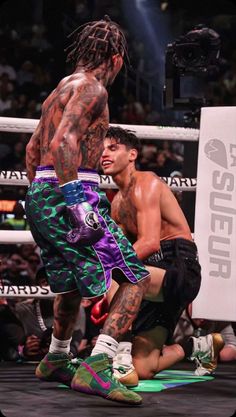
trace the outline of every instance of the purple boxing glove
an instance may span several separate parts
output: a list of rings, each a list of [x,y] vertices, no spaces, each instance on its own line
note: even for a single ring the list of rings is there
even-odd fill
[[[101,239],[104,235],[104,229],[102,228],[97,216],[92,207],[86,200],[82,184],[79,180],[75,180],[65,184],[60,187],[64,195],[67,204],[67,208],[71,222],[74,227],[69,233],[68,231],[66,238],[69,243],[76,243],[80,246],[90,246],[94,244]]]
[[[100,223],[96,214],[93,210],[90,204],[83,202],[72,206],[68,206],[67,208],[71,221],[75,228],[70,231],[67,235],[67,241],[71,243],[77,243],[82,246],[90,246],[94,244],[104,236],[104,231]]]

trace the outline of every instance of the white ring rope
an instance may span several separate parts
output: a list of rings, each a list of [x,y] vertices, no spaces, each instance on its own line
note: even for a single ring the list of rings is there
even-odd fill
[[[14,230],[0,230],[0,244],[31,244],[35,243],[32,235],[30,231]]]
[[[7,171],[3,170],[5,171],[0,171],[0,185],[28,186],[29,184],[26,172],[20,171]],[[166,177],[161,177],[167,184],[170,187],[174,190],[189,191],[196,191],[196,179],[192,178]],[[100,175],[100,188],[105,189],[116,189],[117,187],[113,180],[112,180],[111,176],[105,175]]]
[[[30,231],[9,230],[0,230],[0,244],[35,244],[33,237]]]
[[[154,126],[144,125],[138,125],[116,124],[111,124],[111,126],[119,126],[125,129],[131,130],[141,139],[152,139],[182,141],[198,141],[199,137],[199,129],[179,127]],[[38,124],[39,120],[34,119],[18,118],[4,117],[0,117],[0,131],[11,132],[33,133]]]

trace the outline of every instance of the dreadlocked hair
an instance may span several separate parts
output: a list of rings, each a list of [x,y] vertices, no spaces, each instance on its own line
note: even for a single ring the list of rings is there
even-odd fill
[[[118,24],[114,22],[106,15],[103,20],[89,22],[75,29],[68,37],[74,37],[74,42],[65,49],[67,55],[67,62],[75,66],[79,63],[85,68],[91,70],[98,67],[102,63],[110,58],[115,54],[119,54],[125,58],[129,62],[127,47],[127,44],[124,33]]]
[[[122,144],[126,146],[126,148],[130,149],[134,148],[135,149],[140,153],[141,147],[141,143],[138,137],[130,130],[124,129],[118,126],[116,127],[109,127],[109,128],[106,134],[106,137],[115,139],[116,143]]]

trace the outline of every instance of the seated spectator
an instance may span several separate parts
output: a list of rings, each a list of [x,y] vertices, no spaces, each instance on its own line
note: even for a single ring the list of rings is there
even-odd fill
[[[42,25],[33,25],[32,30],[32,37],[30,41],[30,45],[34,48],[37,48],[40,52],[44,50],[49,50],[47,49],[53,48],[46,37],[45,29],[44,25],[40,24]]]
[[[23,330],[22,326],[20,322],[12,312],[5,298],[0,298],[0,341],[1,339],[0,348],[0,360],[10,361],[14,361],[19,358],[18,349],[18,345],[19,341],[23,340]],[[3,283],[1,281],[1,286]]]
[[[17,303],[13,306],[6,304],[0,306],[0,320],[1,328],[0,333],[4,338],[4,350],[1,345],[0,354],[4,360],[14,360],[18,359],[38,361],[47,353],[51,338],[53,319],[53,299],[42,298],[40,299],[28,300]],[[84,334],[85,330],[85,314],[82,306],[80,312],[72,339],[71,346],[71,353],[77,357],[77,349]],[[43,286],[47,286],[47,277],[44,267],[38,271],[36,278],[36,285]]]
[[[2,115],[5,111],[10,109],[11,107],[11,98],[7,93],[3,93],[3,91],[0,96],[0,114]]]
[[[20,95],[19,93],[18,100],[18,117],[24,117],[26,112],[28,99],[26,94],[25,93],[21,93]]]
[[[19,254],[24,258],[22,259],[28,260],[28,258],[36,252],[37,252],[38,248],[36,244],[26,243],[27,244],[22,244],[19,248]]]
[[[29,285],[29,286],[34,284],[34,278],[32,281],[29,271],[29,263],[25,260],[19,255],[18,251],[16,251],[8,256],[8,257],[5,270],[2,273],[2,279],[8,281],[9,285],[18,285],[16,286],[23,285]]]
[[[177,171],[181,170],[182,164],[178,161],[173,159],[173,157],[171,160],[169,153],[166,152],[166,150],[159,150],[156,156],[156,167],[153,171],[159,176],[169,177],[171,173],[172,172],[177,170]]]
[[[156,109],[152,108],[150,104],[145,104],[145,108],[144,106],[145,112],[145,124],[150,125],[158,125],[161,123],[160,120],[160,114]]]
[[[37,119],[40,118],[40,107],[38,102],[37,101],[37,100],[32,99],[28,102],[27,109],[25,115],[26,119],[27,118]]]
[[[11,167],[16,170],[24,170],[25,166],[25,145],[23,142],[19,141],[18,141],[14,144],[13,149],[11,156]]]
[[[4,72],[0,77],[0,89],[1,95],[5,93],[5,94],[9,94],[13,92],[14,88],[14,86],[10,79],[8,74]]]
[[[0,297],[0,357],[0,361],[2,360],[9,361],[18,359],[18,351],[17,347],[18,345],[18,341],[21,340],[23,333],[23,329],[20,322],[12,312],[5,297]],[[9,285],[9,282],[3,279],[2,275],[6,268],[6,256],[1,254],[0,261],[0,286]]]
[[[165,154],[167,159],[168,165],[172,170],[181,169],[183,162],[183,153],[181,156],[181,148],[177,146],[176,146],[174,151],[174,141],[172,144],[170,141],[166,140],[165,139],[162,143],[162,148]]]
[[[157,153],[155,162],[156,164],[154,170],[154,171],[157,175],[161,177],[170,175],[169,174],[169,171],[167,165],[167,158],[165,153],[163,150],[159,150]]]
[[[11,152],[11,146],[9,144],[1,143],[0,144],[0,164],[1,170],[4,170],[9,168],[8,157],[10,156]]]
[[[41,264],[41,259],[39,255],[35,252],[33,252],[28,258],[28,273],[30,277],[33,282],[35,281],[36,274]]]
[[[11,81],[15,81],[16,79],[16,72],[13,66],[10,64],[9,63],[5,55],[4,54],[5,51],[3,50],[1,50],[0,59],[0,76],[5,73],[6,73]]]
[[[152,171],[156,168],[156,164],[155,160],[157,153],[157,148],[155,145],[149,144],[145,144],[144,146],[143,144],[141,151],[141,155],[139,161],[138,160],[139,169],[143,171],[148,170],[152,170]]]
[[[27,60],[22,63],[22,64],[18,72],[17,73],[17,80],[16,80],[18,87],[18,92],[21,94],[26,94],[26,96],[30,99],[34,98],[39,95],[40,90],[37,84],[36,85],[34,80],[35,76],[35,65],[32,61],[28,60]]]
[[[21,85],[25,85],[27,83],[31,83],[33,82],[34,72],[34,64],[30,61],[29,60],[23,62],[18,72],[17,73],[17,82],[21,87]]]

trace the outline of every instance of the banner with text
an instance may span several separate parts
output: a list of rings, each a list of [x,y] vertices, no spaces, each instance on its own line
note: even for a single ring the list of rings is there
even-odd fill
[[[197,181],[195,217],[195,240],[198,247],[200,263],[202,267],[202,282],[199,294],[193,304],[193,317],[205,318],[215,320],[236,321],[236,107],[213,107],[211,108],[203,108],[201,113]]]

